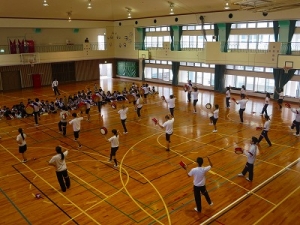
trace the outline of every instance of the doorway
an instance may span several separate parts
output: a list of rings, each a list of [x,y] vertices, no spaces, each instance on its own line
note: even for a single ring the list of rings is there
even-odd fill
[[[100,80],[104,78],[112,78],[112,63],[106,63],[104,64],[99,64],[100,78]]]

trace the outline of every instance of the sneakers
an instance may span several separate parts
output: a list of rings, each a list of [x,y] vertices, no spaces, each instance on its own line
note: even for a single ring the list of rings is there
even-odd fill
[[[250,180],[247,176],[246,180],[250,182],[253,180]]]
[[[197,207],[196,207],[193,209],[197,212],[198,212]]]
[[[215,133],[218,131],[216,130],[211,131],[214,133]]]
[[[212,202],[208,205],[213,206],[213,202]]]
[[[196,114],[198,112],[195,111],[192,113]]]
[[[20,162],[25,163],[27,162],[27,160],[23,160]]]
[[[118,168],[118,165],[114,165],[114,168]]]
[[[236,176],[242,177],[245,176],[241,173]]]
[[[109,159],[108,158],[107,162],[110,163],[113,161]]]
[[[123,134],[127,134],[129,132],[123,132]]]
[[[213,123],[209,123],[209,125],[213,125]]]
[[[292,135],[299,137],[300,135],[300,134],[293,133],[295,134]]]
[[[83,145],[79,145],[78,148],[80,149],[82,146]]]

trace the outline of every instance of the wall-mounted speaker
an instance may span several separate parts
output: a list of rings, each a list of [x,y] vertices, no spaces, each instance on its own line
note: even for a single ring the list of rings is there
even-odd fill
[[[179,22],[177,21],[179,20],[176,16],[175,21],[175,22]]]
[[[79,28],[74,28],[73,31],[73,33],[79,33]]]
[[[138,21],[135,21],[136,26],[138,23]]]
[[[204,16],[200,16],[199,18],[201,22],[202,21],[204,20]]]
[[[233,18],[233,14],[231,12],[228,16],[230,19]]]
[[[36,33],[41,33],[41,28],[35,28],[34,31]]]
[[[268,14],[268,12],[262,12],[262,15],[266,17]]]
[[[119,26],[123,25],[121,24],[123,23],[119,22]]]
[[[158,22],[156,21],[158,20],[154,19],[154,23]]]

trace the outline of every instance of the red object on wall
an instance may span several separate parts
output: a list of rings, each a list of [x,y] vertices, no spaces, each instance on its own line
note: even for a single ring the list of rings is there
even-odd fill
[[[35,52],[34,41],[32,40],[26,40],[27,47],[28,49],[28,53],[32,53]]]
[[[32,77],[33,83],[33,87],[36,88],[40,88],[41,86],[41,75],[39,74],[33,74]]]

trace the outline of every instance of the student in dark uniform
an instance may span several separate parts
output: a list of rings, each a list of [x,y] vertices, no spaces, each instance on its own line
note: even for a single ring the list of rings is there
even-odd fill
[[[268,132],[270,128],[270,119],[268,115],[265,115],[265,117],[266,123],[265,121],[264,126],[260,136],[258,140],[258,145],[262,139],[265,138],[265,139],[269,145],[270,146],[272,146],[271,141],[270,141],[268,136]]]

